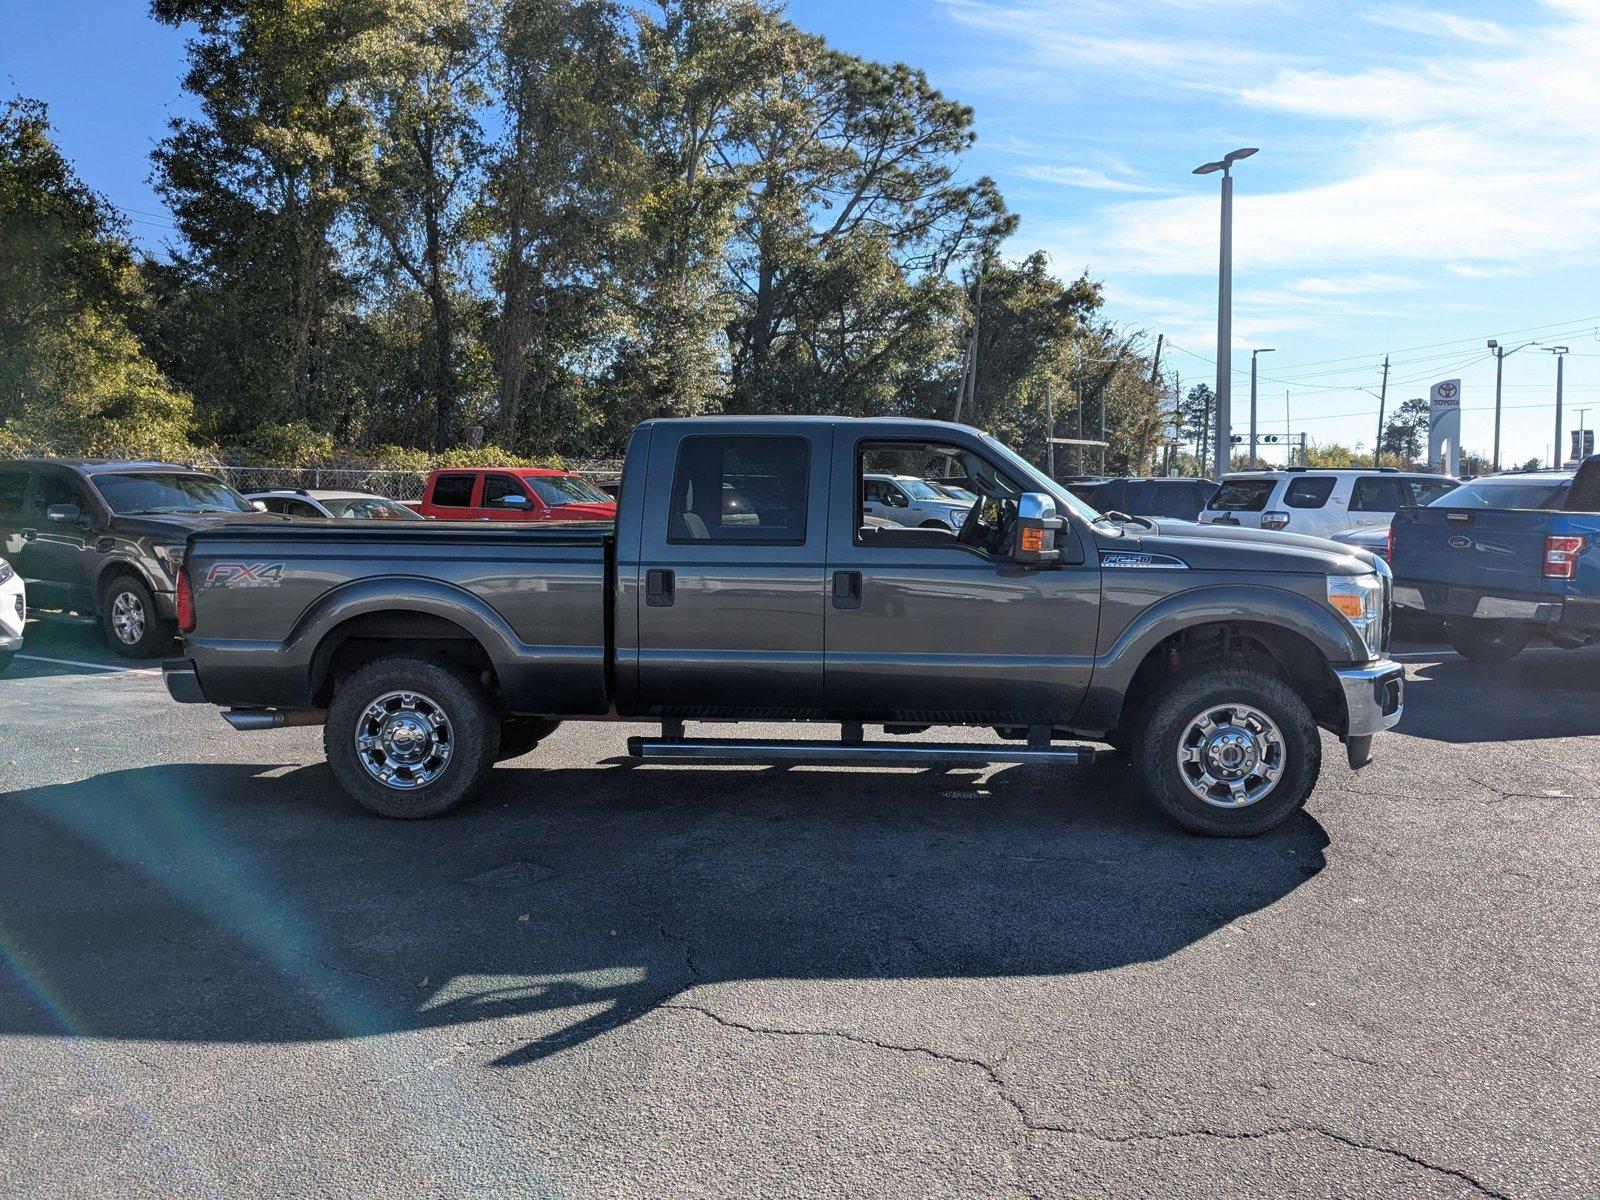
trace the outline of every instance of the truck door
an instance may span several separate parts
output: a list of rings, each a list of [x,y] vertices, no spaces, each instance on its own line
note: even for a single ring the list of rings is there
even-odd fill
[[[981,439],[953,432],[951,445],[908,441],[864,423],[836,430],[827,568],[825,700],[829,711],[868,720],[1021,724],[1071,721],[1090,680],[1098,631],[1100,588],[1098,552],[1082,538],[1064,535],[1062,544],[1076,561],[1043,568],[1016,565],[985,523],[1030,486]],[[925,474],[952,460],[961,461],[978,501],[961,531],[869,525],[861,520],[864,473]]]
[[[93,602],[92,585],[88,570],[99,508],[69,471],[46,465],[38,469],[24,519],[21,548],[14,566],[37,592],[40,603],[83,608]],[[48,510],[55,505],[76,505],[80,515],[76,521],[60,522],[49,519]]]
[[[760,422],[718,421],[714,426],[657,424],[651,441],[637,577],[639,707],[645,714],[664,716],[805,716],[821,710],[823,686],[823,580],[831,427],[823,423],[774,426]]]

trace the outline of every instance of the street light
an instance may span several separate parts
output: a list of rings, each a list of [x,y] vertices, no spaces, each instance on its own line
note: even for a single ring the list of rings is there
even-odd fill
[[[1492,472],[1498,472],[1500,468],[1501,400],[1502,392],[1503,358],[1522,349],[1542,344],[1537,340],[1526,342],[1509,350],[1493,339],[1489,339],[1486,347],[1494,352],[1497,360],[1496,377],[1494,435],[1492,461],[1491,468]]]
[[[1275,348],[1258,348],[1251,351],[1251,385],[1249,466],[1253,471],[1257,466],[1257,356],[1262,353],[1275,352]]]
[[[1231,336],[1232,240],[1232,186],[1231,165],[1258,152],[1256,147],[1245,147],[1231,152],[1218,161],[1206,163],[1194,169],[1196,176],[1222,172],[1219,265],[1217,371],[1217,417],[1215,473],[1219,481],[1228,468],[1231,442]]]
[[[1546,351],[1556,356],[1557,365],[1555,419],[1555,429],[1551,467],[1558,467],[1566,460],[1560,453],[1562,434],[1563,384],[1564,357],[1569,351],[1569,347],[1563,346],[1545,347]]]

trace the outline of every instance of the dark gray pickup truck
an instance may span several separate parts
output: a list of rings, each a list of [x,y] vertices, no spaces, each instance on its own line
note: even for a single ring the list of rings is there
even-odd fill
[[[660,722],[660,735],[629,739],[630,754],[647,759],[919,764],[963,762],[1086,763],[1096,750],[1062,740],[1104,742],[1130,754],[1143,789],[1170,818],[1198,833],[1247,836],[1274,827],[1305,803],[1321,769],[1320,725],[1343,740],[1355,766],[1401,714],[1402,667],[1386,658],[1391,588],[1386,565],[1367,553],[1309,537],[1098,514],[987,435],[963,426],[906,419],[716,418],[647,421],[632,435],[614,526],[305,523],[208,529],[190,538],[178,589],[186,656],[164,664],[173,698],[222,705],[236,729],[323,723],[327,755],[338,781],[364,806],[389,817],[427,817],[449,810],[481,784],[494,762],[527,753],[563,719]],[[907,528],[863,519],[863,477],[876,472],[958,481],[976,499],[959,529]],[[838,740],[690,737],[685,721],[838,722]],[[1001,741],[939,742],[908,738],[933,726],[991,727]]]

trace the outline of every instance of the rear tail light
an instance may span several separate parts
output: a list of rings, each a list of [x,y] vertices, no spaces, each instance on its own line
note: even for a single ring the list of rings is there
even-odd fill
[[[1585,548],[1587,540],[1585,536],[1547,535],[1545,542],[1543,577],[1569,580],[1575,577],[1579,558]]]
[[[1392,565],[1393,561],[1395,545],[1395,532],[1393,524],[1388,527],[1386,545],[1383,551],[1383,558]]]
[[[180,631],[185,634],[192,633],[197,623],[187,565],[186,562],[177,573],[176,596],[176,612]]]
[[[1261,520],[1261,528],[1272,530],[1281,530],[1287,527],[1290,521],[1290,513],[1279,511],[1270,511],[1263,513]]]

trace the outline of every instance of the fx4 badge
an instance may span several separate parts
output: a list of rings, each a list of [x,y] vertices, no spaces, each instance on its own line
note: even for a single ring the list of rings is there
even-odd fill
[[[274,588],[281,585],[284,564],[280,562],[270,563],[217,562],[211,565],[207,571],[205,581],[207,587],[244,588]]]

